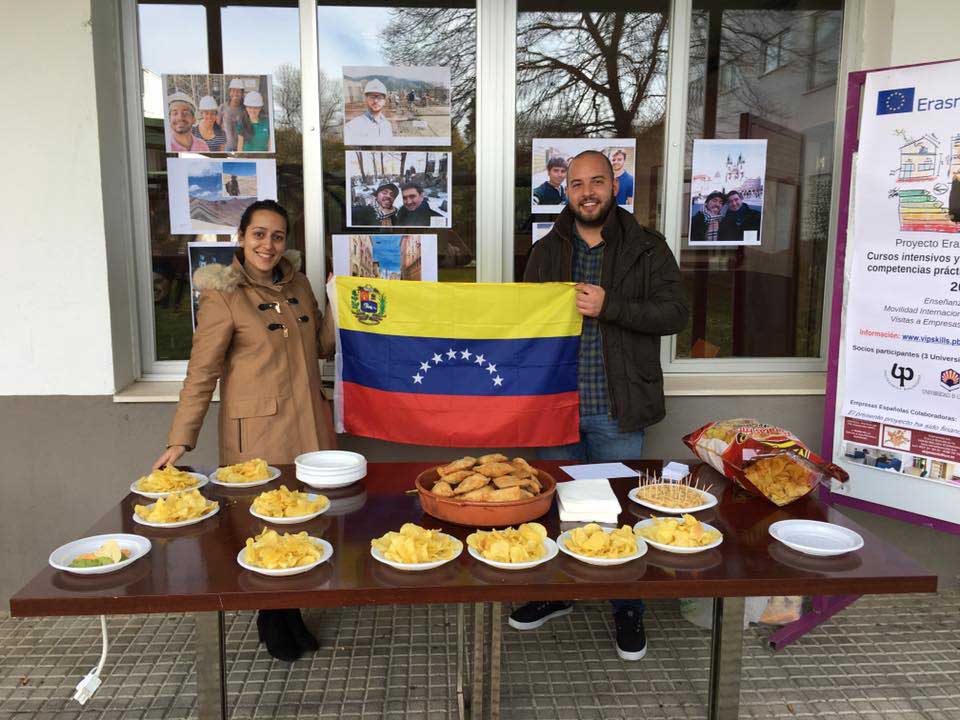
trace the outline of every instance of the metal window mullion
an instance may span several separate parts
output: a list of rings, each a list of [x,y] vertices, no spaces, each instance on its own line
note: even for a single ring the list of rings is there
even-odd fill
[[[477,0],[477,81],[476,95],[477,121],[476,154],[477,282],[513,281],[514,253],[514,161],[516,98],[516,39],[517,7],[516,0]]]
[[[299,0],[302,130],[304,228],[305,233],[304,246],[307,259],[304,271],[313,286],[320,307],[325,308],[326,296],[322,289],[325,285],[326,275],[324,244],[324,223],[322,155],[322,134],[319,90],[318,17],[316,0]]]
[[[136,0],[121,0],[121,22],[123,57],[123,78],[126,128],[129,153],[129,179],[131,198],[133,256],[139,343],[139,356],[135,362],[138,377],[154,373],[156,361],[156,335],[153,298],[151,236],[142,95],[142,68],[140,59],[138,6]]]
[[[680,257],[683,209],[684,157],[685,149],[690,37],[692,14],[692,0],[671,0],[669,27],[669,36],[665,136],[663,164],[664,169],[661,196],[663,233],[679,264]],[[677,336],[673,335],[661,347],[661,363],[665,370],[674,371],[674,359],[676,355]]]

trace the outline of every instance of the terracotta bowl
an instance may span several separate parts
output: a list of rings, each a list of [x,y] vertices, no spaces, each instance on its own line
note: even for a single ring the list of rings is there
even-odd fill
[[[473,527],[504,527],[531,521],[544,515],[550,510],[557,483],[550,474],[538,468],[538,478],[543,488],[540,494],[531,498],[509,502],[488,502],[456,500],[452,498],[436,496],[430,491],[439,478],[436,467],[418,474],[415,482],[423,510],[430,515],[446,522]]]

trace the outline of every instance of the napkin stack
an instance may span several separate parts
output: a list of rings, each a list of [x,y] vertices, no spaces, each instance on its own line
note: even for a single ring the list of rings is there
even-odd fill
[[[558,509],[561,522],[593,522],[615,524],[622,509],[611,487],[608,479],[600,478],[598,479],[586,479],[563,482],[557,484]]]

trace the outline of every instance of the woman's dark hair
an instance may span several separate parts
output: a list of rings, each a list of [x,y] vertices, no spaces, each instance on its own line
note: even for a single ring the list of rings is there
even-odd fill
[[[710,201],[711,199],[718,198],[723,202],[727,201],[723,192],[717,191],[713,191],[707,196],[704,202],[704,205]]]
[[[265,210],[273,212],[282,217],[285,223],[286,232],[289,232],[289,219],[288,214],[284,207],[274,200],[267,199],[257,201],[248,206],[241,217],[238,229],[238,234],[241,235],[245,234],[254,213],[260,210]]]
[[[243,138],[246,143],[252,140],[254,136],[254,130],[253,125],[245,108],[244,112],[240,115],[238,132]],[[266,112],[266,108],[263,107],[259,116],[258,122],[264,121],[268,121],[268,117]]]

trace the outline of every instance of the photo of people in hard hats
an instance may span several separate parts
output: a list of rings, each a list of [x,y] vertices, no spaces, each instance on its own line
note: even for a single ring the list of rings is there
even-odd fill
[[[247,153],[274,153],[275,149],[271,77],[266,75],[209,74],[197,75],[164,74],[161,81],[165,94],[165,116],[164,123],[167,152],[220,153],[240,152]]]
[[[343,66],[344,132],[344,144],[349,146],[410,145],[425,146],[451,144],[451,89],[449,68],[437,66]]]
[[[632,213],[635,193],[634,173],[635,169],[636,139],[609,138],[586,139],[582,138],[572,139],[538,138],[533,140],[531,212],[536,213],[560,213],[567,203],[566,181],[567,167],[571,159],[581,152],[588,150],[600,151],[610,160],[616,186],[616,203]]]
[[[348,199],[346,225],[352,227],[412,227],[451,228],[452,209],[450,200],[452,193],[451,152],[385,150],[369,151],[357,149],[345,152],[346,186]]]

